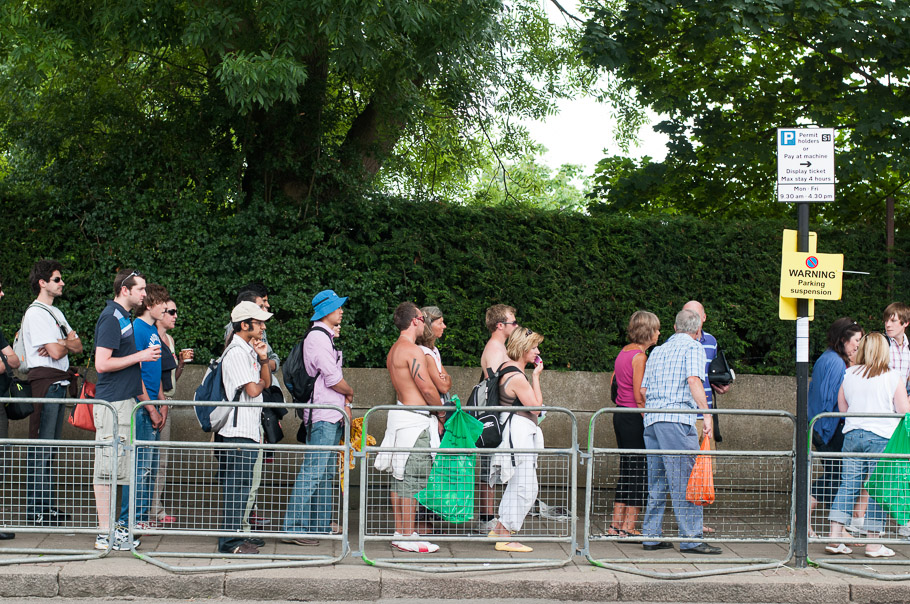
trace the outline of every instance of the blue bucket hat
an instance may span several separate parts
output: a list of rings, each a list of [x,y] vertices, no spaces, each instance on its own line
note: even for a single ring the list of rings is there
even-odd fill
[[[332,290],[323,290],[312,299],[312,304],[314,309],[314,313],[310,320],[316,321],[330,314],[345,304],[347,297],[340,297]]]

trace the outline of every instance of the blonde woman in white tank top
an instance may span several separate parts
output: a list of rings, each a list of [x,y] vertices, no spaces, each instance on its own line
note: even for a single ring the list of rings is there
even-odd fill
[[[890,354],[888,341],[880,333],[871,333],[861,339],[857,355],[857,364],[847,369],[838,396],[838,410],[843,413],[904,414],[910,412],[910,406],[901,374],[889,368]],[[846,538],[845,525],[850,521],[854,504],[866,477],[875,467],[879,460],[872,458],[847,458],[843,459],[840,485],[829,515],[831,538]],[[844,436],[843,453],[877,453],[883,451],[899,421],[899,415],[894,417],[878,418],[847,417],[843,428]],[[875,539],[882,531],[885,518],[883,510],[871,498],[864,522],[869,538]],[[865,555],[869,557],[892,557],[895,552],[882,544],[866,544]],[[849,554],[853,551],[843,543],[831,543],[824,548],[827,554]]]

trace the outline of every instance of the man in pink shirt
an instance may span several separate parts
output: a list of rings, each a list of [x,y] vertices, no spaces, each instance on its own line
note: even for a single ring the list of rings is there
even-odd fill
[[[315,322],[305,338],[303,348],[304,367],[309,376],[316,376],[312,404],[337,407],[337,409],[306,409],[302,421],[307,423],[307,445],[330,446],[338,445],[344,433],[344,413],[350,420],[353,391],[342,375],[342,352],[334,347],[335,329],[341,324],[344,311],[342,307],[348,298],[338,296],[333,290],[323,290],[312,299],[314,313],[310,320]],[[283,525],[283,532],[307,534],[327,534],[332,532],[331,522],[336,501],[333,480],[337,469],[336,453],[332,451],[316,451],[305,454],[290,498]],[[283,542],[302,546],[317,545],[319,540],[307,537],[282,539]]]

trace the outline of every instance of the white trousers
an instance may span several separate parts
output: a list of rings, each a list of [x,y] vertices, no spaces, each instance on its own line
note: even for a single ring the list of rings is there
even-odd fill
[[[539,490],[536,468],[537,454],[514,454],[515,465],[514,471],[508,482],[498,510],[499,519],[505,528],[512,532],[520,531],[525,518],[536,500]]]

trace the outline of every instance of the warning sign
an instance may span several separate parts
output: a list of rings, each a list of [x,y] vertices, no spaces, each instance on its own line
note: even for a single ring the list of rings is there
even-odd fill
[[[842,292],[843,254],[831,254],[784,252],[782,256],[780,292],[780,297],[834,300],[840,300]]]

